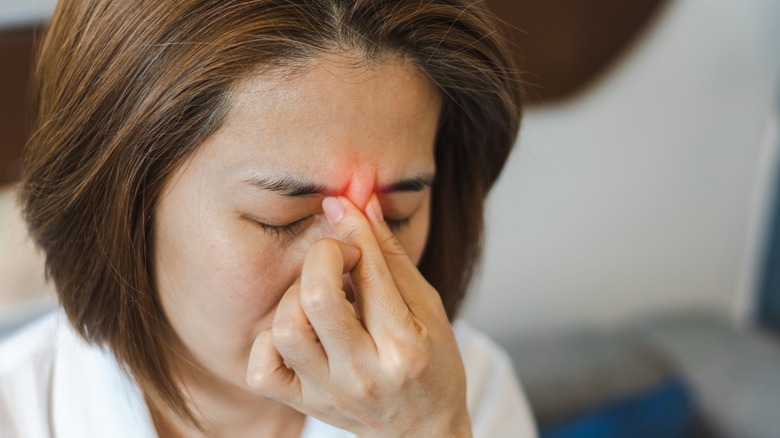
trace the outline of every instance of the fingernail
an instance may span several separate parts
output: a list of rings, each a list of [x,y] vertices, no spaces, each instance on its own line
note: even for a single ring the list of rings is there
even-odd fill
[[[380,222],[384,220],[382,211],[381,206],[376,195],[372,195],[366,207],[366,212],[370,219],[376,222]]]
[[[345,209],[343,205],[339,199],[334,197],[328,197],[324,199],[322,204],[323,210],[329,222],[333,225],[337,225],[341,221],[345,214]]]

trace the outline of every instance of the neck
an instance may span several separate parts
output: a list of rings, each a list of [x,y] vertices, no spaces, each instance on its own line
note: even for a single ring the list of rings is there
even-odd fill
[[[183,392],[188,399],[192,410],[202,421],[206,431],[200,431],[193,425],[166,409],[147,401],[153,421],[160,437],[253,437],[262,436],[287,437],[299,437],[305,420],[305,415],[282,403],[257,395],[243,388],[200,371],[201,370],[180,373]]]

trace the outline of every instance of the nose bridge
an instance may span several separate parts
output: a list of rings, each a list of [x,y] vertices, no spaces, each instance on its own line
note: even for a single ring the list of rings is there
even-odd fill
[[[363,211],[371,195],[375,189],[375,183],[373,175],[352,176],[348,186],[344,192],[343,195],[359,208]]]

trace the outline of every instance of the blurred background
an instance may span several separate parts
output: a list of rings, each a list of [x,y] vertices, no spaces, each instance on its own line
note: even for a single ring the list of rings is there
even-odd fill
[[[516,149],[489,200],[485,259],[473,293],[462,316],[494,337],[511,355],[544,437],[780,437],[780,172],[780,0],[485,0],[489,8],[504,22],[526,84],[526,110]],[[28,132],[28,83],[36,43],[56,0],[0,0],[0,183],[4,189],[0,191],[0,338],[55,304],[43,278],[42,263],[28,239],[14,203],[13,184],[19,177],[19,157]]]

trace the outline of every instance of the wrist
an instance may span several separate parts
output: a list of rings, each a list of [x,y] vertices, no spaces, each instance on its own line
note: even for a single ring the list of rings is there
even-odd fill
[[[432,419],[424,423],[402,428],[385,429],[384,431],[376,431],[371,433],[359,434],[359,438],[388,438],[401,436],[406,437],[457,438],[473,438],[470,419],[467,410],[464,409],[461,413],[445,419]]]

